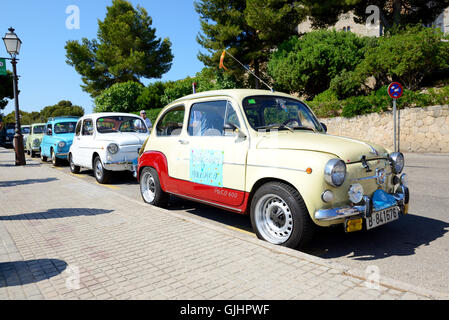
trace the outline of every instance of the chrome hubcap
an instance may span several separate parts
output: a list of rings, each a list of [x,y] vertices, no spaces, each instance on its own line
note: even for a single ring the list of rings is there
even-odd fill
[[[269,242],[275,244],[281,244],[287,241],[291,236],[293,229],[293,217],[290,208],[283,199],[276,195],[272,194],[268,194],[260,198],[255,207],[255,220],[257,228],[262,237]]]
[[[156,190],[154,178],[149,172],[145,172],[142,177],[141,180],[141,191],[144,198],[146,202],[151,203],[152,203],[155,197],[155,188]]]
[[[103,174],[103,170],[101,162],[98,159],[96,162],[95,169],[95,173],[97,177],[97,178],[101,180],[102,174]]]

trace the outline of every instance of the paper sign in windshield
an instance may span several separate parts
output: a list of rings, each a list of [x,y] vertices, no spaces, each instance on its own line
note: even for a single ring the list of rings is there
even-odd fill
[[[212,150],[192,149],[190,152],[190,181],[197,183],[209,185],[219,187],[223,187],[223,163],[224,151],[220,150]]]

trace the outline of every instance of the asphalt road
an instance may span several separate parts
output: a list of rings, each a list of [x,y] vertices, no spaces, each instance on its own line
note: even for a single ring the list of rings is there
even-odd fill
[[[405,154],[406,166],[405,171],[409,176],[409,184],[411,195],[409,214],[398,220],[372,230],[345,234],[342,228],[327,228],[318,230],[312,243],[302,251],[338,263],[369,272],[374,267],[378,268],[381,275],[433,290],[448,293],[449,289],[449,227],[449,154]],[[254,237],[248,216],[243,216],[193,202],[173,197],[169,209],[227,228],[235,229]],[[129,173],[118,173],[114,175],[112,183],[103,187],[112,189],[131,198],[141,200],[138,183]],[[93,184],[97,183],[91,171],[83,170],[77,177]],[[36,171],[41,164],[38,158],[32,159],[27,157],[28,164],[36,166]],[[69,167],[67,165],[53,168],[71,175]],[[42,165],[52,166],[50,162]]]

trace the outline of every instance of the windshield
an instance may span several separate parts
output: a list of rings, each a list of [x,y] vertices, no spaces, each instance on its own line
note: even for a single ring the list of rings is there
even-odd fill
[[[11,128],[9,129],[8,130],[7,128],[6,133],[10,135],[15,133],[15,129]]]
[[[285,97],[267,96],[251,96],[253,97],[248,97],[243,100],[243,106],[245,114],[252,128],[256,130],[262,129],[295,130],[307,130],[324,132],[324,131],[319,122],[307,106],[300,101]]]
[[[34,126],[33,129],[33,134],[40,134],[44,133],[45,129],[45,125],[41,125],[37,126]]]
[[[126,116],[105,116],[107,117],[102,117],[97,120],[97,131],[100,133],[123,132],[130,132],[147,133],[148,131],[146,126],[142,120],[138,117]]]
[[[28,127],[23,127],[21,128],[22,134],[29,134],[30,132],[30,128]]]
[[[75,131],[76,122],[64,122],[60,123],[56,123],[54,126],[54,132],[55,134],[74,133]]]

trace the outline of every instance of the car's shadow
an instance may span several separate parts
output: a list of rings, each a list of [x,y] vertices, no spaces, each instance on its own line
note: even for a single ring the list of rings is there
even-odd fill
[[[362,231],[351,233],[345,233],[341,225],[330,228],[317,228],[313,241],[305,247],[301,251],[326,259],[345,257],[356,260],[366,261],[386,258],[392,256],[406,256],[415,254],[416,249],[421,246],[426,246],[437,239],[444,236],[449,229],[449,223],[439,220],[412,214],[408,214],[395,221],[368,231]],[[249,215],[244,215],[227,211],[207,205],[171,196],[168,210],[173,211],[186,212],[202,219],[212,221],[227,226],[244,230],[253,233]],[[136,179],[128,172],[115,172],[110,185],[138,185]],[[93,170],[86,170],[81,173],[93,175]]]
[[[414,255],[417,248],[421,246],[426,246],[445,235],[449,230],[449,223],[439,220],[420,216],[412,214],[408,214],[393,222],[367,231],[361,231],[350,233],[345,233],[341,225],[329,228],[317,228],[313,240],[305,247],[298,250],[326,259],[345,257],[356,260],[367,261],[381,259],[393,256],[405,256]],[[184,211],[206,220],[211,220],[232,227],[254,233],[249,216],[230,212],[221,209],[171,196],[170,204],[167,209],[173,211]]]
[[[414,255],[417,248],[421,246],[426,246],[437,239],[443,237],[449,229],[449,223],[442,221],[412,214],[408,214],[393,222],[367,231],[362,231],[351,233],[345,233],[342,227],[334,228],[318,228],[313,241],[302,251],[325,258],[333,258],[346,257],[354,260],[367,261],[381,259],[393,256],[405,256]]]

